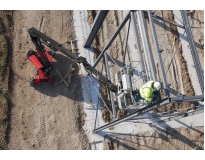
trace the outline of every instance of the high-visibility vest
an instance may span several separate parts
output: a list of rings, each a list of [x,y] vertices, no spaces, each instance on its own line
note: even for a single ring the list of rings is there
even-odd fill
[[[141,98],[145,99],[147,102],[151,102],[152,100],[152,96],[153,92],[157,89],[152,88],[152,83],[156,81],[150,80],[152,81],[149,81],[142,86],[139,90]]]

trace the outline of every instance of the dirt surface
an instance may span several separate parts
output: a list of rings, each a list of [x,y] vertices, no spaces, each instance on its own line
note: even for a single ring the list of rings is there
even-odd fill
[[[75,39],[73,23],[73,15],[72,11],[14,11],[13,16],[13,49],[10,85],[12,85],[10,99],[11,102],[10,125],[8,132],[9,149],[54,149],[83,150],[90,149],[90,145],[82,127],[84,123],[85,114],[83,110],[83,99],[81,91],[81,82],[79,76],[73,76],[71,84],[67,89],[64,84],[55,83],[55,85],[49,84],[44,84],[33,86],[30,85],[30,77],[35,75],[36,70],[33,64],[27,59],[26,54],[29,48],[34,48],[27,30],[32,27],[36,28],[68,48],[70,47],[68,43],[69,39]],[[137,135],[124,135],[120,136],[113,135],[105,136],[104,149],[163,149],[204,149],[204,127],[172,129],[168,128],[165,130],[160,130],[156,125],[152,132],[141,133]],[[181,51],[178,47],[178,35],[175,28],[166,23],[159,21],[155,21],[159,44],[160,48],[163,49],[162,57],[164,66],[167,73],[167,79],[171,86],[171,95],[175,96],[179,93],[190,95],[194,94],[192,86],[187,74],[187,68],[183,58],[184,57],[180,57]],[[94,50],[97,57],[105,45],[116,30],[123,19],[122,11],[116,11],[110,10],[97,37],[93,43]],[[124,27],[111,46],[107,53],[120,63],[123,59],[124,46],[126,38],[126,28]],[[79,72],[76,64],[59,52],[57,52],[53,59],[53,66],[58,69],[63,76],[68,72],[70,63],[74,63],[75,73]],[[202,58],[204,54],[203,48],[204,42],[202,28],[194,28],[193,33],[196,43],[198,44],[197,49]],[[189,11],[191,22],[191,26],[198,27],[203,27],[204,22],[202,17],[203,11]],[[173,20],[173,14],[169,11],[156,11],[155,14]],[[111,77],[114,82],[114,74],[120,69],[115,65],[110,63]],[[104,121],[109,121],[113,118],[105,108],[102,113]],[[185,104],[181,106],[177,104],[176,106],[166,106],[162,111],[186,107],[190,104]],[[97,11],[88,11],[88,21],[91,25]],[[102,94],[108,104],[110,103],[109,97],[106,90],[102,90]],[[96,67],[105,75],[105,67],[100,64]],[[128,113],[122,111],[118,111],[116,116],[120,117]],[[61,80],[54,71],[53,74],[57,83]],[[171,59],[176,50],[177,52],[171,65],[169,66]],[[129,61],[129,48],[127,48],[128,55],[125,60]],[[160,79],[158,68],[158,63],[156,67],[158,78]],[[153,45],[152,38],[149,39],[153,51]],[[155,52],[153,53],[154,60],[156,58]]]
[[[90,145],[82,127],[85,115],[82,104],[83,98],[82,96],[80,79],[76,76],[71,77],[73,78],[71,84],[67,89],[63,83],[33,85],[32,87],[29,82],[31,76],[35,76],[35,66],[27,59],[26,54],[29,48],[36,49],[32,43],[27,30],[32,27],[34,27],[52,38],[66,47],[69,47],[67,43],[70,39],[75,39],[75,36],[73,24],[73,11],[15,11],[13,17],[14,21],[13,42],[13,48],[12,67],[13,71],[12,78],[12,103],[11,118],[9,134],[9,149],[55,149],[78,150],[83,150],[90,149]],[[58,51],[53,59],[53,65],[55,69],[58,69],[61,74],[64,75],[68,72],[70,63],[74,63],[76,72],[78,70],[77,65]],[[61,81],[57,74],[52,72],[56,82]]]

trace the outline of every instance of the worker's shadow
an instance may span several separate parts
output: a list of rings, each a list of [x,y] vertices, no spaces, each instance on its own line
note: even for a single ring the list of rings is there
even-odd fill
[[[46,95],[52,97],[64,96],[70,99],[72,99],[76,101],[83,101],[83,95],[81,87],[82,87],[81,82],[81,77],[79,73],[79,69],[78,64],[73,61],[66,56],[59,52],[58,52],[53,56],[53,60],[52,64],[54,69],[50,75],[50,76],[54,78],[54,83],[50,84],[49,83],[39,84],[31,84],[32,87],[41,93]],[[68,75],[62,82],[62,80],[55,70],[56,69],[58,70],[62,77],[63,77],[69,72],[70,68],[70,64],[72,64],[72,66],[74,69],[73,73],[72,71],[71,81],[70,85],[66,86],[67,83],[68,85]]]

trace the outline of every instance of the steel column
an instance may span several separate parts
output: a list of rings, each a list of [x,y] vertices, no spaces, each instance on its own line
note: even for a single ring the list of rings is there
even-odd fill
[[[163,87],[165,91],[165,97],[169,97],[170,96],[169,91],[169,85],[167,84],[166,77],[164,70],[164,67],[162,63],[161,53],[158,46],[158,41],[155,29],[154,23],[151,15],[149,9],[148,11],[148,15],[151,29],[152,33],[153,41],[154,41],[155,51],[156,52],[159,64],[160,70],[161,75],[163,83]]]
[[[84,45],[84,48],[89,48],[91,45],[98,32],[98,31],[100,28],[106,16],[109,11],[110,10],[102,10],[98,11],[98,12],[92,25],[92,27],[88,37]]]
[[[106,69],[107,76],[108,80],[111,80],[110,75],[110,70],[109,66],[108,61],[107,53],[104,53],[104,57]],[[114,101],[113,93],[114,92],[110,91],[110,96],[112,108],[113,118],[114,120],[116,117],[116,113]]]
[[[157,80],[156,75],[155,66],[153,61],[151,48],[149,42],[146,26],[144,18],[144,14],[143,11],[139,11],[141,10],[137,11],[136,11],[138,19],[139,28],[141,33],[141,37],[144,50],[145,58],[146,58],[146,62],[148,70],[148,74],[151,78],[153,80]]]
[[[130,12],[132,11],[129,11],[122,22],[119,26],[115,33],[114,34],[111,38],[107,45],[105,46],[103,50],[98,57],[94,65],[93,66],[94,69],[98,63],[103,56],[104,53],[109,47],[115,39],[118,34],[124,26],[127,21],[130,17]]]
[[[190,96],[184,96],[182,95],[178,97],[172,97],[170,103],[181,102],[189,102],[200,101],[204,101],[204,95]]]
[[[204,77],[200,62],[198,55],[198,53],[196,49],[195,42],[193,38],[192,32],[191,29],[188,18],[187,14],[185,10],[181,10],[181,12],[182,18],[185,26],[186,34],[187,32],[187,37],[189,44],[192,55],[194,62],[195,66],[199,81],[202,93],[203,95],[204,89]]]
[[[144,62],[142,57],[141,46],[139,41],[139,37],[138,30],[136,25],[136,21],[134,17],[134,13],[132,10],[131,15],[132,22],[133,28],[133,29],[135,33],[134,36],[135,34],[135,39],[137,47],[138,54],[140,58],[141,63],[140,64],[142,71],[140,72],[145,73],[145,69]],[[144,77],[144,75],[142,76]],[[144,82],[144,78],[143,79]]]

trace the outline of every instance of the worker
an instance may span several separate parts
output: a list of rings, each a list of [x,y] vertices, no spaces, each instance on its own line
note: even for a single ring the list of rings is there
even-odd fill
[[[161,88],[161,86],[160,82],[156,81],[150,80],[141,87],[140,88],[138,91],[137,89],[132,92],[135,100],[138,101],[141,99],[143,99],[147,101],[145,102],[149,102],[153,103],[156,102],[157,97],[156,99],[157,92],[155,91],[159,91]]]

